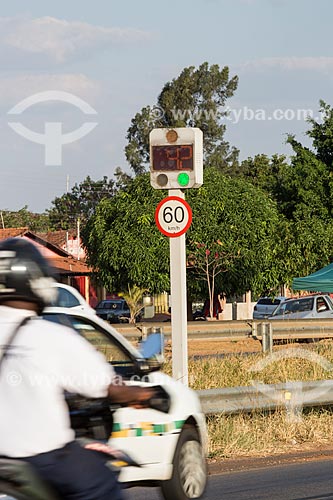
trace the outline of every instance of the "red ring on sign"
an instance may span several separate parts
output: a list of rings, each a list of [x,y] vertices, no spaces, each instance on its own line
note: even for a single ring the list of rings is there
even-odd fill
[[[189,204],[183,199],[177,196],[168,196],[159,202],[156,208],[155,213],[155,221],[158,228],[160,232],[166,236],[171,238],[178,237],[186,233],[191,225],[192,221],[192,210]],[[165,230],[161,225],[159,221],[159,213],[162,208],[164,204],[172,200],[180,202],[184,206],[187,211],[188,215],[188,221],[185,227],[181,231],[172,233]]]

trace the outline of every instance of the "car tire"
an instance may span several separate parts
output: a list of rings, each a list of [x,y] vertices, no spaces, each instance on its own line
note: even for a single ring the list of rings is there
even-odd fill
[[[207,472],[206,463],[197,431],[194,427],[185,427],[181,432],[177,445],[173,461],[173,471],[171,479],[161,483],[162,494],[165,500],[187,500],[201,497],[205,490],[207,479]]]

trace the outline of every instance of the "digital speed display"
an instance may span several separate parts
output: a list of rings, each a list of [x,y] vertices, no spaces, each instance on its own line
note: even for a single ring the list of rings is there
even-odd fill
[[[152,169],[155,171],[172,171],[193,170],[193,147],[192,143],[187,145],[175,145],[153,146],[152,149]]]

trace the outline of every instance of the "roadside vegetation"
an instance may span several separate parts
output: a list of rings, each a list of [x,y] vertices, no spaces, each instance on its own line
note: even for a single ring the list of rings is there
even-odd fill
[[[298,421],[290,420],[283,409],[273,412],[254,411],[250,413],[243,413],[232,415],[213,415],[207,417],[207,422],[209,434],[209,458],[214,460],[242,456],[259,456],[316,449],[330,445],[333,441],[333,412],[331,408],[304,409]],[[269,356],[259,353],[248,355],[230,354],[226,357],[213,357],[197,360],[189,359],[189,386],[196,390],[200,389],[221,388],[241,386],[249,386],[254,382],[260,382],[268,384],[274,384],[290,381],[300,381],[323,380],[331,379],[333,375],[333,346],[328,340],[313,345],[289,344],[275,347],[273,352],[279,355],[279,360],[270,362],[262,371],[252,371],[253,367]],[[297,349],[297,358],[282,356],[289,348]],[[168,360],[164,370],[171,374],[171,364]]]
[[[333,435],[333,411],[329,409],[318,409],[304,410],[301,420],[296,422],[289,422],[283,410],[274,412],[258,412],[250,414],[224,415],[211,416],[207,418],[209,437],[209,459],[217,459],[232,458],[244,456],[262,456],[319,449],[332,445]]]
[[[193,390],[245,386],[250,386],[254,381],[269,384],[275,384],[290,381],[308,381],[328,379],[333,378],[333,345],[329,340],[310,345],[304,344],[290,343],[273,347],[273,355],[268,355],[261,352],[248,354],[228,353],[225,357],[212,355],[198,359],[189,359],[188,367],[189,377],[189,384]],[[167,360],[163,370],[170,375],[172,370],[169,358],[171,354],[167,348]],[[267,366],[262,369],[261,362],[266,359]],[[290,355],[290,349],[294,349],[294,354]],[[260,371],[254,370],[257,365]]]

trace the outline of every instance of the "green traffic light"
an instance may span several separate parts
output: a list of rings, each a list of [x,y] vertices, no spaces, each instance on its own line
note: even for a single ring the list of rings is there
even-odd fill
[[[178,184],[183,187],[187,186],[189,183],[189,175],[187,173],[183,172],[179,174],[177,178]]]

